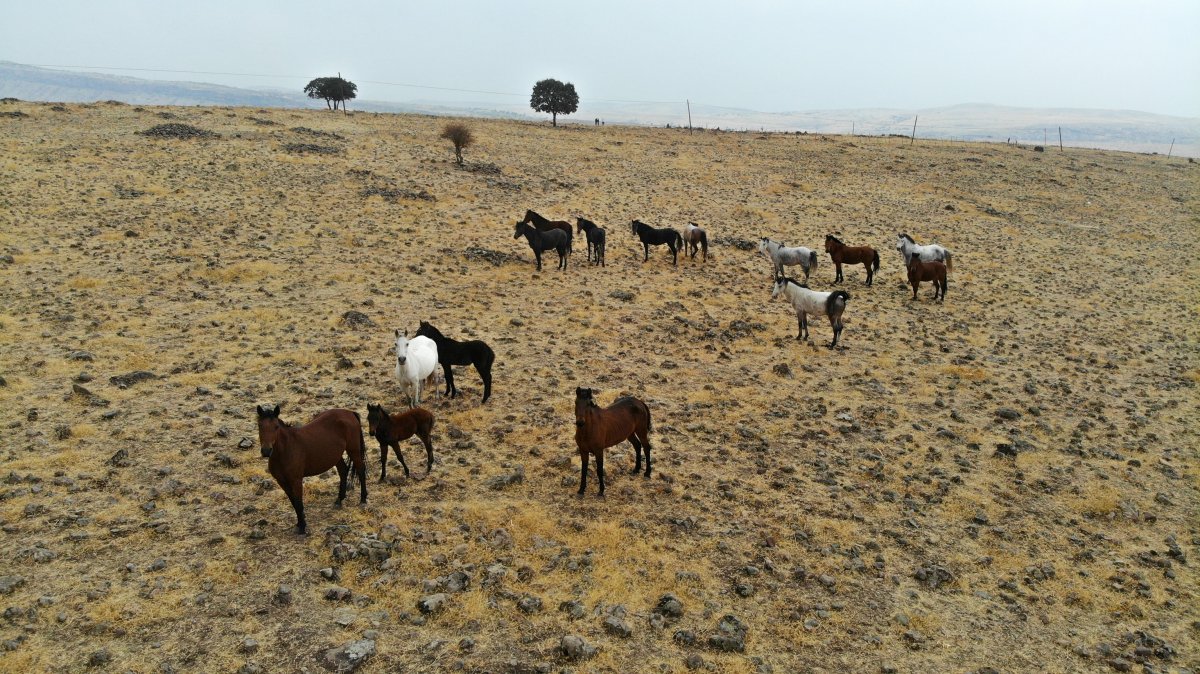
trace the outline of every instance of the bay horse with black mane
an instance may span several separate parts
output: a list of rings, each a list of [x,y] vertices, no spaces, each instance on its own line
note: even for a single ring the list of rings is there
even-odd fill
[[[277,404],[272,410],[257,405],[257,421],[261,455],[268,460],[268,471],[287,495],[297,516],[296,532],[300,534],[307,534],[303,500],[303,478],[320,474],[336,466],[340,478],[339,493],[334,505],[340,506],[347,493],[348,475],[352,468],[361,485],[361,503],[367,503],[365,444],[359,415],[351,410],[333,409],[320,413],[309,423],[296,429],[280,419],[280,408]],[[349,467],[342,454],[348,454],[350,461]]]
[[[436,328],[427,322],[421,321],[416,335],[430,338],[437,344],[438,361],[443,367],[446,383],[446,394],[452,398],[456,397],[458,392],[454,383],[452,365],[473,365],[481,377],[484,387],[482,402],[486,404],[491,392],[492,377],[491,369],[495,359],[494,351],[484,342],[480,340],[459,341],[446,337]]]
[[[432,413],[420,407],[412,408],[402,413],[391,415],[382,406],[368,403],[368,426],[370,435],[378,441],[380,449],[381,465],[380,482],[384,481],[386,477],[388,446],[392,447],[403,468],[405,477],[409,477],[410,472],[404,460],[399,443],[416,435],[422,441],[427,453],[426,475],[430,472],[433,464],[433,450],[431,442],[431,433],[434,423],[434,417]]]
[[[878,271],[880,263],[880,256],[874,248],[868,246],[850,247],[831,234],[827,234],[825,238],[825,250],[830,256],[836,268],[835,284],[843,281],[842,264],[864,264],[867,275],[865,285],[872,286],[874,271]]]
[[[682,236],[685,248],[685,254],[690,254],[690,257],[693,261],[699,249],[703,250],[703,261],[707,261],[707,253],[708,243],[706,231],[694,223],[689,222],[685,227]]]
[[[595,403],[592,389],[577,388],[575,404],[576,424],[575,438],[581,461],[581,478],[578,493],[581,497],[585,493],[589,455],[595,455],[600,496],[605,492],[604,461],[604,450],[625,440],[629,441],[635,449],[636,464],[631,474],[636,474],[641,470],[643,447],[645,455],[645,478],[651,477],[651,448],[648,438],[651,427],[650,411],[644,402],[632,396],[626,396],[619,398],[606,408],[601,408]]]
[[[940,298],[944,303],[947,284],[947,265],[939,261],[926,262],[921,260],[919,256],[914,254],[910,259],[908,269],[909,281],[913,288],[913,299],[917,300],[917,292],[921,281],[932,281],[935,287],[934,299],[938,300],[940,291]]]
[[[523,222],[517,222],[514,231],[514,240],[524,235],[535,255],[537,271],[541,271],[542,265],[541,255],[545,250],[555,250],[559,258],[558,269],[566,270],[567,266],[567,257],[570,251],[570,234],[564,234],[559,228],[543,232],[531,225]]]
[[[605,267],[605,241],[606,237],[605,230],[589,220],[578,216],[577,221],[577,231],[585,233],[588,251],[588,261],[592,263],[594,254],[595,259],[595,263]]]
[[[531,224],[539,230],[544,232],[554,230],[562,230],[567,236],[567,241],[568,249],[573,248],[573,231],[569,223],[565,221],[552,221],[531,210],[527,210],[525,216],[522,222],[526,224]]]
[[[677,252],[683,248],[683,239],[679,232],[671,228],[656,228],[635,219],[631,223],[631,231],[638,236],[644,247],[644,262],[648,260],[648,253],[650,245],[667,245],[672,252],[673,264],[677,266]]]

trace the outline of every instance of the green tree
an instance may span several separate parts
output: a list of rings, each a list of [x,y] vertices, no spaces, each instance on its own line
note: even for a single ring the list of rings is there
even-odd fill
[[[474,138],[472,133],[466,125],[462,123],[454,122],[445,125],[440,135],[441,138],[451,141],[454,147],[457,163],[461,166],[463,163],[462,150],[474,142]]]
[[[357,85],[339,76],[335,77],[321,77],[313,79],[305,86],[303,91],[309,98],[325,100],[329,109],[336,110],[340,107],[344,110],[346,101],[356,98]]]
[[[558,114],[568,115],[577,111],[579,98],[573,84],[563,82],[553,79],[544,79],[536,83],[533,88],[530,104],[532,109],[539,112],[544,112],[552,114],[552,122],[555,127]]]

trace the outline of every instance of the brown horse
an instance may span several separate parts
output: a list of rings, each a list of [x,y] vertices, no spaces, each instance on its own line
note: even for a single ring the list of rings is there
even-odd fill
[[[320,474],[336,466],[340,479],[339,493],[335,505],[340,506],[346,495],[349,469],[353,468],[361,486],[361,504],[367,501],[365,462],[365,442],[358,413],[343,409],[331,409],[319,414],[309,423],[298,428],[288,425],[279,418],[280,408],[277,404],[272,410],[257,406],[258,431],[262,457],[269,459],[268,470],[289,498],[297,517],[296,532],[306,534],[306,524],[303,501],[303,478]],[[348,454],[352,466],[348,466],[342,454]]]
[[[913,255],[910,260],[908,270],[909,281],[913,288],[913,299],[916,300],[918,288],[921,281],[933,281],[935,287],[934,300],[940,298],[944,303],[947,284],[947,265],[939,261],[927,262],[921,261],[917,255]]]
[[[575,405],[576,421],[576,442],[581,460],[581,479],[578,493],[581,497],[585,491],[589,454],[596,456],[596,467],[599,484],[599,493],[602,497],[605,489],[604,468],[604,450],[625,440],[629,441],[635,449],[636,464],[631,474],[637,474],[641,470],[643,446],[645,455],[645,478],[651,477],[650,444],[648,438],[651,427],[650,413],[645,403],[632,396],[622,397],[606,408],[599,408],[595,403],[592,389],[577,388]]]
[[[524,219],[520,222],[524,224],[531,224],[540,231],[548,231],[556,229],[564,231],[567,236],[567,242],[568,250],[571,250],[573,246],[573,230],[570,224],[565,221],[552,221],[531,210],[527,209]]]
[[[381,455],[381,469],[380,482],[386,478],[388,446],[392,447],[403,468],[406,478],[411,474],[404,460],[399,443],[416,435],[424,444],[427,454],[426,474],[430,473],[433,463],[433,450],[431,442],[431,431],[434,424],[434,416],[428,411],[419,407],[410,409],[400,414],[390,415],[382,406],[368,403],[368,422],[369,434],[378,441]]]
[[[825,249],[834,263],[836,269],[835,284],[843,281],[842,264],[864,264],[867,275],[865,285],[872,286],[874,271],[878,271],[880,263],[880,256],[874,248],[868,246],[850,247],[832,235],[827,234],[825,238]]]

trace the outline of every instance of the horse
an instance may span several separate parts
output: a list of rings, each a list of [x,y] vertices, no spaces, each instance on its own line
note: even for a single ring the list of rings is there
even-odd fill
[[[558,269],[566,270],[567,266],[567,257],[570,251],[571,238],[569,234],[564,234],[561,230],[555,229],[543,232],[524,222],[518,222],[515,227],[514,234],[514,240],[524,235],[535,255],[537,272],[542,270],[541,256],[544,251],[554,249],[557,253],[559,258]]]
[[[906,269],[908,268],[911,257],[915,254],[923,261],[928,262],[937,261],[945,263],[947,270],[952,271],[952,252],[938,244],[918,245],[912,237],[905,233],[898,233],[896,249],[903,255]]]
[[[568,249],[573,248],[573,231],[569,223],[565,221],[552,221],[531,210],[527,210],[525,216],[521,223],[527,224],[531,224],[539,230],[544,232],[557,229],[563,231],[567,236]]]
[[[422,321],[415,335],[432,339],[436,344],[438,360],[443,367],[446,384],[446,394],[452,398],[457,397],[458,392],[453,380],[452,365],[473,365],[481,377],[484,387],[482,402],[486,404],[491,392],[492,377],[491,369],[495,359],[494,351],[484,341],[474,340],[462,342],[446,337],[428,322]]]
[[[689,222],[685,227],[682,236],[685,248],[685,255],[690,251],[690,257],[693,261],[699,249],[703,249],[703,261],[707,261],[707,250],[708,244],[706,231],[694,223]]]
[[[921,281],[932,281],[935,287],[934,300],[938,299],[940,290],[940,298],[944,303],[947,284],[947,265],[939,261],[927,262],[922,261],[917,255],[913,255],[908,266],[908,279],[913,288],[913,299],[917,300],[917,292]]]
[[[307,424],[298,428],[293,427],[280,420],[280,408],[277,404],[272,410],[256,405],[259,440],[262,458],[268,458],[268,471],[287,495],[297,516],[296,533],[307,534],[303,500],[303,478],[320,474],[336,466],[340,479],[339,492],[334,505],[339,507],[346,496],[349,470],[353,469],[361,485],[360,503],[365,504],[367,499],[365,456],[365,444],[359,415],[351,410],[333,409],[320,413]],[[350,461],[349,467],[342,454],[348,454]]]
[[[651,427],[650,411],[643,401],[631,396],[620,397],[606,408],[600,408],[595,403],[592,389],[577,388],[575,404],[576,424],[575,438],[581,461],[581,477],[578,495],[582,496],[585,491],[589,455],[596,456],[596,467],[599,484],[599,493],[602,497],[605,489],[604,468],[604,450],[625,440],[629,441],[635,449],[636,464],[631,474],[636,474],[641,470],[643,447],[645,455],[645,468],[644,477],[649,478],[651,474],[650,444],[648,438]]]
[[[683,248],[683,240],[679,232],[671,228],[655,228],[635,219],[631,223],[631,231],[638,236],[644,247],[644,262],[648,260],[648,253],[650,245],[668,245],[672,253],[673,264],[677,266],[677,252]]]
[[[409,341],[406,330],[402,333],[398,328],[395,332],[396,338],[396,359],[395,376],[400,383],[402,388],[409,398],[410,407],[419,406],[422,383],[429,384],[428,380],[436,375],[435,371],[439,356],[436,343],[430,338],[423,336],[415,336]],[[436,391],[436,381],[434,381],[435,393]]]
[[[422,408],[413,408],[402,413],[391,415],[381,406],[368,403],[368,422],[369,434],[379,442],[381,461],[380,482],[384,481],[386,477],[388,446],[392,447],[403,468],[406,478],[411,474],[404,460],[399,443],[416,435],[424,445],[427,455],[426,474],[430,473],[433,463],[433,450],[431,442],[431,433],[434,423],[434,417],[432,413]]]
[[[865,285],[871,286],[873,282],[874,271],[879,271],[880,257],[877,251],[870,246],[849,247],[831,234],[827,234],[825,238],[825,249],[836,267],[835,284],[843,281],[842,264],[864,264],[867,274]]]
[[[851,298],[847,291],[820,292],[812,291],[808,286],[789,277],[781,277],[775,281],[772,292],[772,299],[782,292],[786,293],[797,314],[799,330],[796,340],[809,339],[807,319],[808,315],[828,317],[834,334],[832,342],[827,346],[831,349],[835,347],[843,327],[841,318],[847,303]]]
[[[595,263],[606,267],[604,256],[605,250],[605,230],[589,220],[578,216],[577,221],[578,232],[584,232],[586,237],[588,252],[588,261],[592,263],[593,253],[595,257]]]
[[[758,245],[758,251],[768,257],[772,263],[774,271],[773,276],[778,279],[784,276],[783,266],[793,266],[799,264],[804,271],[806,284],[811,273],[816,267],[818,263],[818,257],[816,252],[805,247],[786,247],[783,242],[775,242],[766,237],[762,237]]]

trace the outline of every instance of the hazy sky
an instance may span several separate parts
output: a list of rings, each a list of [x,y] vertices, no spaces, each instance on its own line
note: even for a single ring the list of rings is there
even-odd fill
[[[1200,118],[1200,0],[826,0],[788,2],[781,0],[659,2],[615,0],[386,2],[357,0],[312,2],[125,0],[0,0],[0,59],[28,64],[151,69],[269,75],[262,77],[104,70],[113,74],[299,90],[310,78],[338,72],[358,84],[360,100],[526,102],[534,81],[548,76],[574,83],[582,99],[691,101],[769,111],[787,111],[882,107],[912,110],[967,102],[1022,106],[1127,109]],[[413,84],[499,93],[460,93],[393,85]]]

